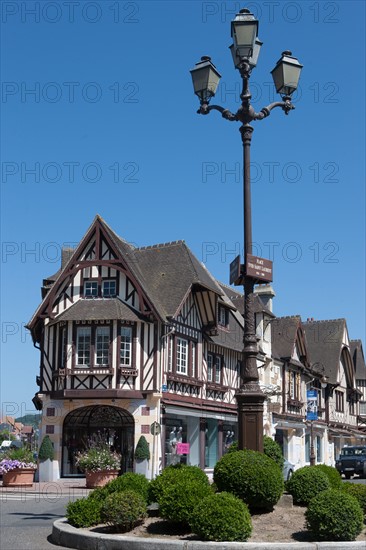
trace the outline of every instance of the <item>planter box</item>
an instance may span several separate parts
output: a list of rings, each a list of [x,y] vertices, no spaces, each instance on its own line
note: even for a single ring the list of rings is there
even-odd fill
[[[10,471],[3,474],[3,487],[24,486],[33,486],[34,475],[36,470],[32,468],[20,468],[18,469],[14,469]]]
[[[119,473],[119,470],[102,470],[96,472],[86,471],[86,487],[89,488],[103,487],[107,483],[117,477]]]
[[[39,481],[43,482],[50,481],[56,481],[60,478],[58,461],[56,460],[50,461],[52,460],[48,459],[44,461],[39,461],[38,469],[39,473]]]

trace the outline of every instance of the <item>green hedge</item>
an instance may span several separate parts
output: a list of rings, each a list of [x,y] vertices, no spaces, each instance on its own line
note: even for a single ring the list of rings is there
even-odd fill
[[[66,509],[66,517],[69,523],[74,526],[79,528],[84,527],[89,527],[96,524],[100,523],[101,502],[87,498],[82,498],[72,502],[68,502]]]
[[[348,482],[343,482],[341,486],[341,490],[355,497],[358,501],[364,514],[366,515],[366,485],[364,485]]]
[[[340,474],[336,468],[334,467],[323,464],[318,464],[312,467],[323,472],[326,474],[330,483],[330,488],[337,489],[341,487],[342,483],[342,479]]]
[[[101,521],[112,527],[119,532],[125,532],[130,530],[137,525],[142,522],[147,515],[146,503],[143,497],[137,492],[130,490],[125,490],[121,492],[114,492],[106,497],[101,507]]]

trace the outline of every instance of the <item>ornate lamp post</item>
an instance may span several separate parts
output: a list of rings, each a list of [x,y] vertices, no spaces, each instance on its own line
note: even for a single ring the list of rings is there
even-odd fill
[[[231,23],[231,33],[234,44],[230,47],[235,67],[240,73],[242,81],[241,105],[235,114],[218,105],[210,105],[210,100],[215,94],[221,76],[209,57],[203,57],[191,71],[194,90],[200,101],[199,114],[207,115],[213,110],[219,111],[226,120],[241,122],[240,130],[243,146],[243,200],[244,222],[244,264],[240,264],[240,276],[236,278],[235,284],[243,284],[245,297],[244,316],[244,340],[243,359],[240,375],[240,386],[236,394],[238,406],[238,439],[239,449],[245,448],[263,451],[263,404],[265,397],[260,388],[257,366],[257,341],[255,327],[254,300],[254,287],[257,282],[271,281],[271,267],[262,268],[269,265],[269,261],[252,256],[251,184],[250,179],[250,150],[253,127],[249,124],[255,120],[261,120],[269,116],[274,108],[281,107],[286,115],[295,107],[291,102],[291,95],[297,88],[302,66],[290,51],[285,51],[272,72],[276,91],[282,96],[282,101],[272,103],[257,113],[250,102],[249,80],[252,69],[256,66],[262,44],[258,37],[258,22],[248,9],[242,9]]]

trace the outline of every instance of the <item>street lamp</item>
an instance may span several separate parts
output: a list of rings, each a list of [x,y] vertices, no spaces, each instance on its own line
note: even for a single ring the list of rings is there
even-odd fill
[[[235,114],[218,105],[210,105],[210,101],[215,94],[221,76],[209,57],[203,57],[191,71],[194,90],[200,101],[199,114],[207,115],[213,110],[219,111],[226,120],[241,122],[240,130],[243,146],[243,200],[244,222],[244,264],[240,264],[240,258],[236,258],[238,269],[238,276],[230,281],[236,284],[242,284],[244,288],[244,338],[243,361],[241,367],[239,388],[236,394],[238,409],[238,449],[249,449],[263,451],[263,404],[265,397],[260,388],[257,364],[258,349],[255,327],[254,298],[254,285],[259,283],[272,281],[271,261],[252,256],[251,186],[250,179],[250,150],[253,127],[249,124],[255,120],[261,120],[269,116],[274,108],[281,107],[286,115],[295,108],[291,101],[291,95],[297,88],[302,66],[290,51],[285,51],[272,72],[276,90],[282,96],[282,101],[272,103],[257,113],[250,102],[249,80],[252,69],[256,66],[262,44],[258,37],[258,22],[248,9],[242,9],[231,23],[231,33],[233,40],[231,51],[235,68],[239,70],[243,82],[241,97],[241,105]]]

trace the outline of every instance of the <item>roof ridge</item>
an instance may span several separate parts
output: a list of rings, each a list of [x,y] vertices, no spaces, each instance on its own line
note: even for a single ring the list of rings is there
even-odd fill
[[[326,323],[330,322],[341,321],[346,322],[346,319],[344,318],[337,318],[333,319],[315,320],[311,320],[303,321],[303,324],[320,323]]]
[[[172,241],[163,243],[159,243],[152,245],[148,245],[136,248],[137,252],[138,251],[142,250],[155,249],[159,247],[166,247],[179,244],[186,244],[185,241],[186,240],[175,240],[177,241]]]

